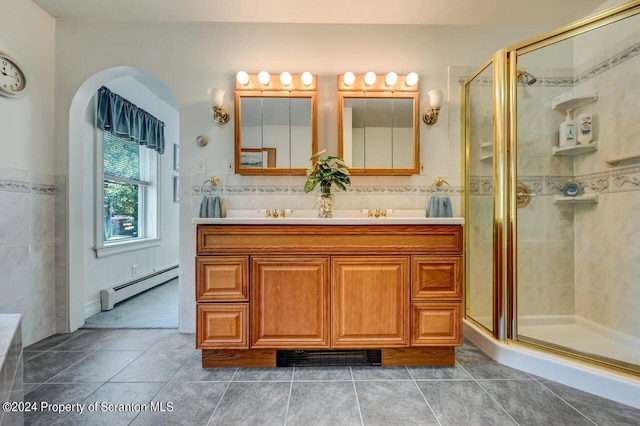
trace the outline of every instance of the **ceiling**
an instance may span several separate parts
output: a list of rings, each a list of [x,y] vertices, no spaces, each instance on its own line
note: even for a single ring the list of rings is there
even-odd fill
[[[173,22],[229,22],[383,24],[462,25],[485,25],[532,26],[543,25],[552,28],[564,25],[591,14],[599,7],[604,4],[605,0],[398,0],[391,1],[374,0],[32,0],[54,17],[62,19],[128,21]]]

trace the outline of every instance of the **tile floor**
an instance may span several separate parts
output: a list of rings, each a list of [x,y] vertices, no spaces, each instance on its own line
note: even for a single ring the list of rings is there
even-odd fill
[[[224,425],[491,425],[640,425],[640,410],[591,395],[496,363],[467,341],[457,351],[457,364],[452,367],[354,367],[243,369],[201,369],[201,352],[194,349],[194,334],[179,334],[176,330],[80,330],[69,335],[55,335],[24,349],[25,400],[43,408],[43,402],[50,404],[72,404],[73,412],[57,413],[51,409],[24,413],[26,425]]]

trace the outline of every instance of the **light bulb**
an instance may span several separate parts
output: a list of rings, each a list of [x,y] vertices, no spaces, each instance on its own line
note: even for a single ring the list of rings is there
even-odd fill
[[[280,80],[283,85],[286,86],[290,85],[292,80],[292,75],[288,72],[284,71],[286,72],[282,72],[280,76]]]
[[[265,71],[261,71],[258,75],[258,79],[261,84],[267,86],[265,85],[269,85],[270,81],[270,77],[269,73]]]
[[[376,79],[376,74],[373,72],[367,72],[365,75],[364,80],[366,85],[369,86],[373,85],[375,83]]]
[[[224,97],[225,93],[223,90],[219,89],[208,89],[207,91],[209,95],[211,100],[212,106],[218,107],[222,107],[223,105]]]
[[[301,80],[304,85],[307,86],[311,85],[313,81],[313,75],[309,72],[303,72],[301,76]]]
[[[418,77],[417,73],[413,72],[412,72],[408,74],[406,78],[406,85],[410,87],[416,85],[418,81]]]
[[[236,79],[239,84],[243,85],[243,86],[248,84],[249,80],[249,75],[244,71],[239,71],[236,76]]]
[[[396,73],[394,72],[390,72],[386,75],[385,80],[385,82],[387,86],[391,86],[395,85],[398,79],[398,77]]]
[[[355,81],[355,76],[353,72],[346,72],[343,76],[343,83],[347,86],[351,86]]]
[[[427,94],[429,98],[429,102],[431,107],[434,108],[439,108],[442,106],[444,94],[443,90],[433,90],[428,92]]]

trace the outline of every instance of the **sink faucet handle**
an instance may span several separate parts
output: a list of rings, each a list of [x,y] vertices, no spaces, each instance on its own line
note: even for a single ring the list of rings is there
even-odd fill
[[[284,218],[286,217],[286,213],[293,213],[293,210],[289,209],[282,209],[280,213],[280,215],[283,219]]]
[[[268,209],[261,209],[257,211],[262,214],[265,214],[265,217],[269,218],[270,216],[271,218],[271,211]]]

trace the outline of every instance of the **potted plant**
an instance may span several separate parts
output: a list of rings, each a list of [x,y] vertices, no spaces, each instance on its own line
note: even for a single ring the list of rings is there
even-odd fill
[[[351,184],[349,169],[341,157],[333,156],[320,157],[327,150],[323,150],[312,155],[310,159],[311,165],[306,174],[307,180],[304,187],[306,193],[310,192],[320,183],[321,192],[317,199],[317,204],[319,217],[324,218],[328,218],[332,217],[333,203],[333,195],[331,192],[331,187],[334,183],[340,190],[346,190],[346,185]]]

